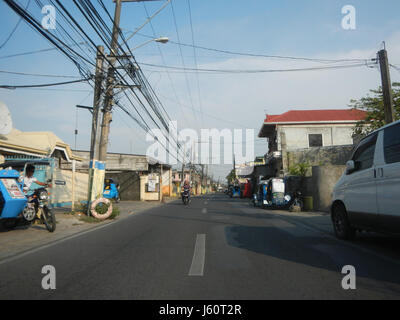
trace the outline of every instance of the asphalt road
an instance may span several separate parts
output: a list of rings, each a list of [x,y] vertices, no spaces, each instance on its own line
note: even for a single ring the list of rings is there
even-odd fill
[[[230,199],[224,195],[212,195],[193,199],[187,207],[178,201],[120,220],[100,228],[41,248],[0,263],[0,299],[236,299],[400,299],[400,259],[385,256],[375,247],[364,246],[358,242],[350,244],[336,239],[329,234],[267,211],[249,206],[246,201]],[[44,265],[53,265],[56,271],[56,290],[44,290],[41,285],[44,276],[41,272]],[[356,271],[356,290],[344,290],[341,285],[344,275],[341,271],[344,265],[353,265]]]

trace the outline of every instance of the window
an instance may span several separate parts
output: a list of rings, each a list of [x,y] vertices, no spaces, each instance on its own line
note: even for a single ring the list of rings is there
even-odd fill
[[[374,134],[370,136],[361,141],[354,154],[352,159],[355,163],[355,171],[358,171],[367,169],[372,167],[374,158],[375,148],[377,138],[377,134]]]
[[[322,147],[323,145],[322,134],[309,134],[309,147]]]
[[[384,153],[385,161],[388,165],[389,164],[397,162],[400,162],[400,124],[398,124],[389,127],[384,130]]]

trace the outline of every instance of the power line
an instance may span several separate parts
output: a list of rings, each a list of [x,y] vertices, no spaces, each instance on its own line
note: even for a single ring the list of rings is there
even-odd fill
[[[189,12],[189,16],[191,31],[192,41],[194,57],[195,68],[197,69],[198,67],[196,51],[195,44],[193,27],[192,16],[192,12],[190,2],[190,0],[187,0]],[[196,78],[197,86],[199,101],[200,110],[202,111],[203,110],[201,94],[200,90],[200,86],[198,72],[196,72]],[[204,118],[202,112],[201,114],[201,118],[203,127],[204,127]]]
[[[43,74],[30,73],[26,73],[10,71],[0,70],[0,73],[12,74],[24,76],[28,76],[43,77],[62,78],[80,78],[78,79],[82,78],[77,76],[61,75]]]
[[[43,87],[56,86],[70,84],[81,82],[89,81],[91,79],[81,79],[77,80],[63,82],[53,83],[41,84],[23,85],[0,85],[0,88],[6,89],[10,89],[29,88],[38,88]]]
[[[28,55],[40,53],[54,51],[58,50],[58,48],[56,47],[54,48],[41,49],[37,50],[31,51],[19,53],[4,56],[0,56],[0,59],[3,59],[16,57]],[[65,48],[68,47],[72,47],[77,46],[73,44],[69,46],[64,46]],[[78,45],[86,44],[86,42],[79,42]]]
[[[20,17],[17,23],[9,35],[6,39],[0,46],[0,50],[6,45],[13,35],[17,29],[22,20],[23,20],[22,17]],[[25,10],[27,10],[30,4],[31,0],[29,0],[25,8]]]
[[[179,46],[190,47],[207,51],[217,52],[232,55],[242,56],[257,57],[272,59],[295,60],[299,60],[312,62],[325,63],[353,62],[365,62],[369,60],[364,58],[350,59],[330,59],[316,58],[302,57],[279,55],[262,54],[254,53],[249,53],[230,50],[213,48],[191,44],[183,43],[178,39],[178,41],[174,41],[170,39],[168,42],[170,44],[174,44]],[[146,38],[152,38],[151,36],[141,33],[136,33],[139,35]]]
[[[173,18],[175,29],[178,41],[180,44],[180,38],[177,24],[175,12],[174,8],[173,1],[171,0],[171,10]],[[196,114],[195,111],[189,83],[188,78],[186,72],[185,75],[185,79],[188,92],[189,98],[192,108],[194,115]],[[179,44],[179,50],[183,68],[181,69],[186,71],[186,69],[183,55],[182,48]],[[166,65],[165,68],[168,68]]]
[[[140,64],[147,66],[160,68],[161,67],[176,70],[182,70],[186,73],[188,71],[204,73],[223,73],[240,74],[269,73],[293,72],[310,71],[327,70],[342,69],[360,67],[365,66],[369,66],[365,63],[350,64],[344,65],[340,65],[321,67],[296,68],[284,69],[256,69],[252,70],[244,69],[217,69],[195,68],[190,68],[184,67],[184,68],[176,66],[163,66],[155,64],[140,62]]]
[[[171,85],[172,90],[173,90],[176,101],[180,107],[183,115],[186,121],[187,121],[186,116],[182,108],[182,104],[177,94],[177,92],[171,77],[169,70],[166,67],[165,70],[167,74],[167,76]],[[165,58],[160,45],[157,41],[156,43],[163,65],[166,65]],[[155,29],[150,19],[149,22],[153,33],[154,38],[156,35]],[[150,18],[144,1],[143,4],[146,14],[149,20]]]

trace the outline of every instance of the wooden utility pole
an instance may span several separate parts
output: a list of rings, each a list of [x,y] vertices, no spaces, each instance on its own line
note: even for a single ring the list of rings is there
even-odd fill
[[[387,53],[386,49],[384,49],[378,52],[382,83],[382,87],[384,104],[385,120],[386,124],[393,122],[395,120],[393,104],[393,96],[390,75],[389,66]]]

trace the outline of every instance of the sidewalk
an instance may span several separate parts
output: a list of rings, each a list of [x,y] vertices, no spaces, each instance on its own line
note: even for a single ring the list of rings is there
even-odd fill
[[[116,220],[123,219],[129,216],[143,212],[149,209],[163,205],[164,204],[156,201],[152,202],[134,201],[122,201],[116,205],[120,208],[120,214],[116,219],[93,223],[87,223],[80,220],[79,216],[68,214],[71,210],[70,208],[57,208],[53,209],[56,215],[57,226],[54,233],[49,233],[44,225],[19,226],[13,230],[7,231],[0,225],[0,261],[6,258],[50,243],[79,233],[88,230],[95,228],[101,225],[111,223]],[[177,199],[165,199],[166,204]]]

